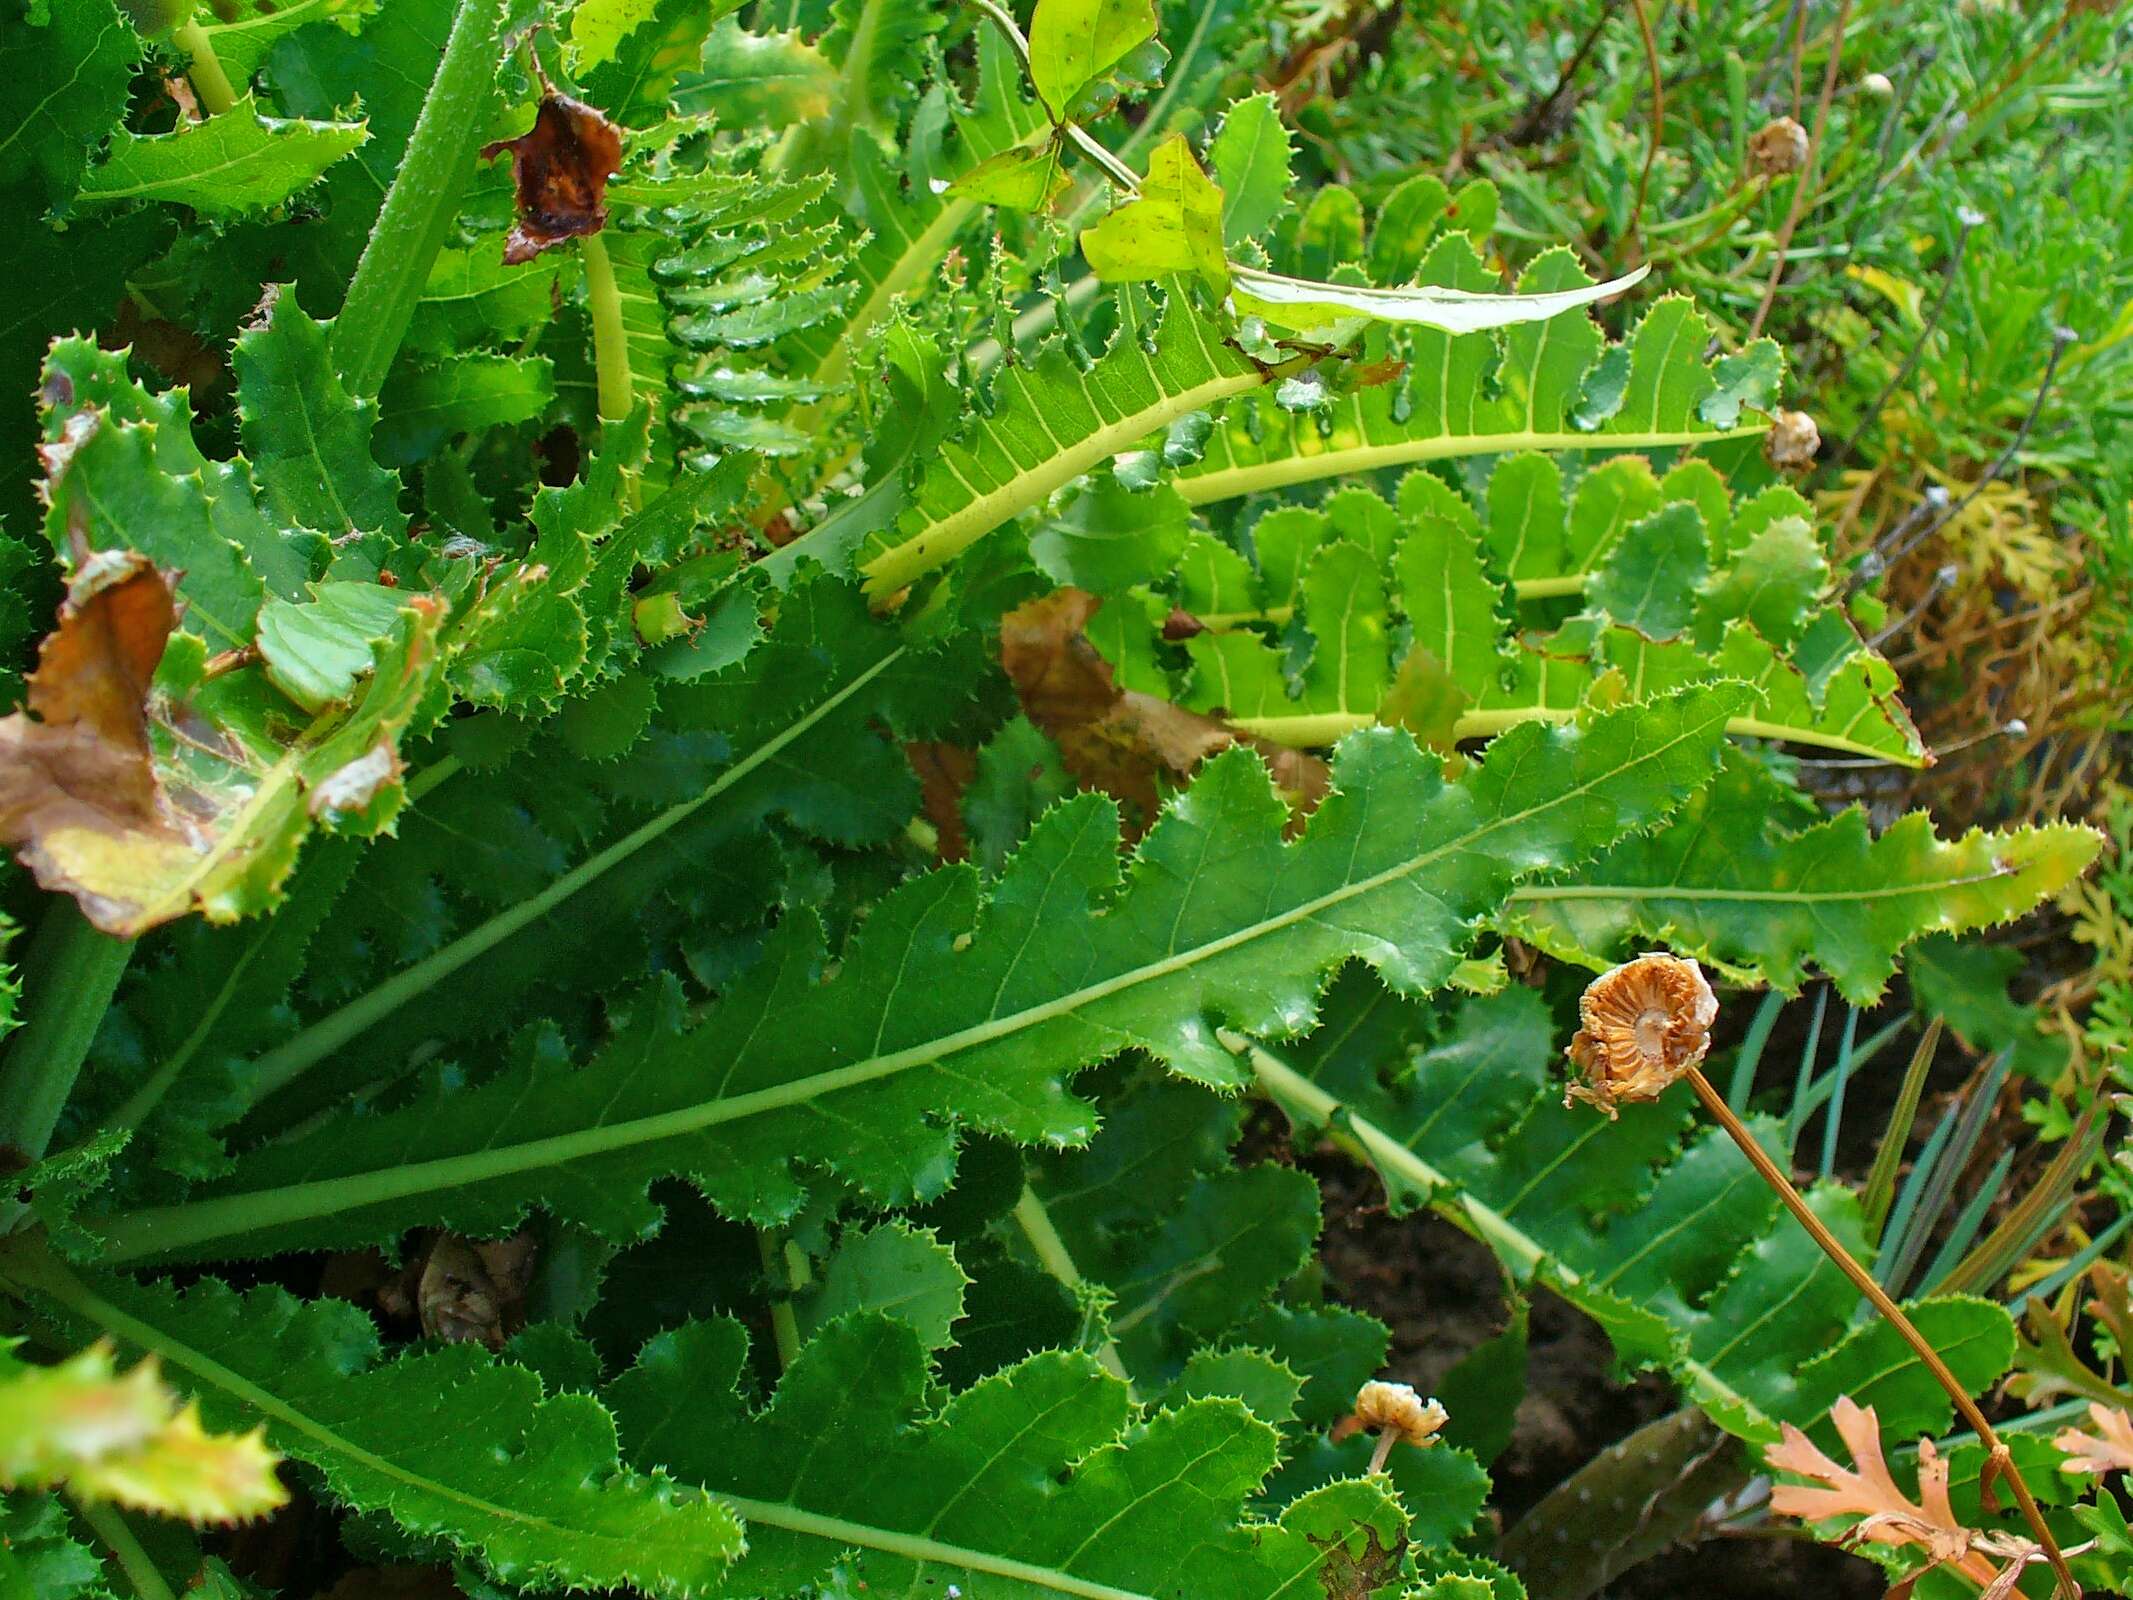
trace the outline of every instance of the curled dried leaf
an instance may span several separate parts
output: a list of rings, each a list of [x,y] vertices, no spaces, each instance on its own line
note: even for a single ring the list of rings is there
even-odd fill
[[[518,215],[505,243],[504,263],[518,265],[571,238],[597,233],[606,222],[605,191],[621,160],[621,132],[598,109],[550,89],[543,95],[533,127],[521,137],[488,145],[482,152],[484,161],[510,151]]]
[[[1565,1104],[1582,1101],[1614,1117],[1619,1103],[1654,1100],[1706,1057],[1718,1008],[1716,997],[1697,962],[1664,953],[1646,953],[1595,978],[1580,999],[1581,1026],[1565,1053],[1580,1076],[1566,1089]]]
[[[1031,721],[1059,745],[1064,761],[1079,783],[1105,792],[1138,812],[1138,827],[1152,822],[1161,804],[1161,783],[1186,779],[1200,762],[1237,743],[1252,746],[1267,762],[1276,785],[1303,811],[1313,807],[1329,788],[1329,771],[1323,760],[1250,735],[1218,719],[1184,709],[1160,697],[1119,688],[1109,664],[1088,642],[1081,631],[1104,602],[1079,589],[1063,588],[1010,612],[1001,623],[1001,661]]]
[[[95,888],[98,864],[119,847],[188,854],[188,845],[166,812],[153,765],[146,706],[149,688],[177,618],[172,576],[133,552],[110,552],[84,562],[27,682],[27,709],[0,720],[0,842],[17,847],[20,860],[46,889],[73,893],[89,919],[109,928],[122,920],[127,908],[106,900]]]
[[[2097,1432],[2091,1434],[2072,1428],[2063,1429],[2053,1440],[2057,1448],[2068,1453],[2069,1459],[2061,1464],[2061,1470],[2068,1473],[2101,1474],[2116,1470],[2133,1472],[2133,1419],[2124,1408],[2110,1407],[2092,1401],[2087,1409]]]
[[[1337,1424],[1332,1434],[1336,1442],[1361,1431],[1390,1432],[1419,1449],[1431,1446],[1449,1419],[1445,1408],[1434,1398],[1424,1400],[1415,1389],[1404,1383],[1373,1380],[1360,1388],[1353,1412]]]
[[[1876,1412],[1843,1396],[1831,1408],[1831,1422],[1854,1460],[1851,1469],[1839,1465],[1789,1422],[1783,1425],[1781,1442],[1765,1451],[1769,1467],[1812,1480],[1813,1485],[1779,1484],[1771,1490],[1772,1512],[1815,1522],[1855,1515],[1859,1520],[1840,1537],[1845,1545],[1870,1542],[1924,1549],[1930,1565],[1949,1565],[1989,1591],[2008,1575],[1987,1559],[1989,1553],[2013,1559],[2009,1570],[2017,1575],[2036,1549],[2027,1541],[1968,1528],[1955,1516],[1948,1494],[1949,1468],[1930,1440],[1920,1441],[1918,1499],[1914,1502],[1897,1484],[1885,1460]]]

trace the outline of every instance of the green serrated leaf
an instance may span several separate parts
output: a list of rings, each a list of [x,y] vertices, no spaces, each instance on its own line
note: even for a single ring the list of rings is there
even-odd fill
[[[802,1326],[811,1332],[842,1317],[865,1311],[891,1317],[909,1326],[927,1351],[938,1350],[954,1341],[953,1325],[963,1316],[965,1292],[971,1282],[958,1263],[955,1252],[930,1231],[892,1222],[843,1237],[824,1267],[821,1284],[801,1301]]]
[[[399,506],[400,480],[373,460],[370,447],[377,406],[351,396],[336,374],[327,349],[327,326],[306,314],[293,295],[285,293],[275,299],[265,321],[241,333],[232,352],[242,439],[258,479],[263,503],[278,519],[339,538],[358,533],[377,533],[396,540],[406,531],[407,517]]]
[[[1291,202],[1291,142],[1272,95],[1259,94],[1231,104],[1207,152],[1217,186],[1223,198],[1222,239],[1228,249],[1263,233]]]
[[[1157,35],[1158,21],[1153,0],[1038,0],[1029,27],[1029,71],[1032,84],[1056,123],[1081,113],[1077,102]]]
[[[86,207],[158,202],[184,204],[206,217],[222,219],[252,214],[281,203],[316,181],[328,167],[358,149],[370,136],[366,123],[330,122],[272,117],[261,113],[248,95],[230,109],[167,134],[138,135],[122,128],[114,137],[108,156],[84,173],[73,204]]]
[[[1576,883],[1526,886],[1512,901],[1506,924],[1554,955],[1599,969],[1656,940],[1741,977],[1794,992],[1805,980],[1810,959],[1857,1005],[1878,998],[1904,947],[1932,932],[1984,928],[2017,916],[2079,877],[2100,850],[2100,836],[2074,824],[1968,834],[1951,842],[1939,839],[1927,814],[1911,812],[1876,838],[1859,806],[1795,832],[1772,820],[1785,792],[1762,764],[1735,755],[1684,812],[1684,826],[1618,846],[1579,873]]]
[[[0,28],[0,185],[28,180],[47,204],[63,203],[74,191],[91,154],[117,124],[125,110],[128,86],[142,47],[139,38],[111,0],[78,0],[27,18],[13,14]]]
[[[360,678],[372,670],[376,653],[401,621],[407,597],[392,589],[365,583],[331,582],[315,586],[309,599],[298,604],[274,599],[260,609],[256,643],[270,681],[312,716],[351,697]]]
[[[1086,795],[1050,812],[1001,877],[980,922],[977,874],[966,868],[932,873],[894,891],[876,906],[831,984],[819,982],[820,942],[811,916],[790,916],[700,1029],[678,1033],[674,996],[644,1005],[596,1071],[507,1073],[488,1088],[259,1152],[197,1201],[108,1220],[113,1256],[277,1248],[285,1238],[381,1238],[413,1215],[478,1234],[506,1231],[534,1197],[612,1237],[634,1237],[657,1219],[644,1190],[654,1176],[684,1170],[730,1214],[787,1219],[803,1197],[794,1163],[834,1147],[843,1181],[883,1201],[938,1193],[950,1174],[958,1124],[1029,1142],[1085,1138],[1089,1113],[1063,1086],[1073,1068],[1135,1043],[1209,1084],[1237,1084],[1244,1068],[1205,1028],[1209,1013],[1249,1029],[1291,1032],[1307,1025],[1321,973],[1349,956],[1363,956],[1406,992],[1442,984],[1460,960],[1470,919],[1495,910],[1517,877],[1657,821],[1707,777],[1738,693],[1722,686],[1594,719],[1589,726],[1516,728],[1461,782],[1447,785],[1405,734],[1364,735],[1341,749],[1331,794],[1295,845],[1281,842],[1287,813],[1257,758],[1241,750],[1217,757],[1142,842],[1130,875],[1120,882],[1115,813]],[[742,1018],[777,1013],[803,993],[816,1024],[804,1035],[746,1025]],[[1037,940],[1088,951],[1070,967],[1021,959]],[[1410,819],[1397,831],[1370,825],[1389,805]]]
[[[330,22],[346,33],[355,33],[379,8],[383,0],[252,0],[242,0],[225,15],[211,9],[198,18],[201,34],[233,82],[249,81],[283,37],[315,23]]]
[[[355,1306],[331,1299],[305,1303],[271,1286],[240,1294],[210,1278],[179,1294],[165,1287],[80,1279],[56,1263],[17,1258],[1,1270],[161,1361],[166,1372],[192,1390],[210,1424],[234,1427],[264,1425],[269,1443],[319,1470],[331,1495],[358,1511],[382,1511],[407,1533],[443,1539],[479,1555],[486,1568],[504,1583],[635,1587],[677,1600],[713,1586],[742,1547],[741,1529],[729,1508],[617,1464],[614,1424],[598,1402],[582,1394],[543,1397],[541,1381],[526,1369],[497,1362],[478,1345],[461,1343],[380,1362],[376,1328]]]
[[[873,1594],[918,1600],[953,1584],[967,1593],[1068,1594],[1099,1600],[1155,1600],[1188,1583],[1194,1592],[1267,1600],[1340,1565],[1344,1539],[1373,1526],[1385,1542],[1398,1540],[1405,1519],[1379,1488],[1348,1484],[1338,1501],[1294,1508],[1275,1525],[1246,1520],[1245,1501],[1277,1457],[1275,1432],[1232,1399],[1195,1400],[1136,1422],[1125,1386],[1084,1355],[1049,1351],[981,1381],[937,1409],[926,1400],[924,1351],[907,1327],[864,1315],[830,1327],[808,1344],[765,1408],[753,1412],[737,1390],[747,1340],[736,1323],[693,1324],[657,1338],[609,1390],[631,1457],[703,1484],[746,1519],[748,1546],[720,1593],[780,1597],[805,1592],[842,1564]],[[834,1428],[834,1456],[808,1448]]]
[[[1148,173],[1136,195],[1080,234],[1081,251],[1100,280],[1126,283],[1193,274],[1218,294],[1230,283],[1230,267],[1223,254],[1224,200],[1222,191],[1207,177],[1182,134],[1174,134],[1155,146],[1150,156]]]

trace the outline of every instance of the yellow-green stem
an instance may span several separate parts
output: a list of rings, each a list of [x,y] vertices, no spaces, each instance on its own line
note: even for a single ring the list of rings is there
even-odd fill
[[[781,1369],[789,1370],[797,1359],[801,1344],[791,1293],[792,1286],[781,1240],[768,1230],[759,1230],[757,1235],[760,1253],[771,1294],[770,1310],[773,1335]]]
[[[596,232],[582,238],[581,247],[594,340],[598,414],[605,421],[618,421],[628,416],[631,406],[631,378],[619,287],[604,241]]]
[[[1040,1263],[1052,1276],[1071,1291],[1079,1291],[1084,1281],[1063,1239],[1059,1234],[1040,1198],[1027,1185],[1014,1208],[1014,1216]],[[1114,1342],[1107,1340],[1095,1353],[1097,1361],[1114,1375],[1130,1385],[1131,1381]]]
[[[199,104],[209,115],[218,115],[231,109],[236,102],[237,94],[204,28],[198,19],[188,21],[175,30],[173,40],[188,56],[188,76]]]
[[[110,1505],[91,1501],[70,1492],[68,1497],[77,1512],[110,1550],[141,1600],[175,1600],[175,1595],[120,1512]]]

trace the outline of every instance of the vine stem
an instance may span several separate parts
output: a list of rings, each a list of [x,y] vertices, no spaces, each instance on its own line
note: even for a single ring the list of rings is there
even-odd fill
[[[138,1538],[117,1509],[107,1504],[95,1502],[71,1491],[67,1496],[77,1512],[110,1550],[141,1600],[176,1600],[174,1591],[161,1575]]]
[[[195,17],[176,29],[172,41],[187,53],[188,61],[188,77],[201,107],[211,115],[217,115],[232,109],[238,97],[204,27]]]
[[[455,214],[498,98],[497,68],[504,12],[499,0],[461,0],[441,57],[403,157],[359,261],[328,343],[338,375],[358,399],[373,399],[380,390]]]
[[[88,922],[72,899],[62,896],[51,900],[23,964],[28,1016],[0,1064],[0,1147],[19,1168],[38,1161],[45,1153],[89,1047],[131,955],[134,943],[105,934]],[[0,1231],[21,1214],[19,1202],[10,1200],[0,1206]]]
[[[1015,1219],[1044,1269],[1078,1298],[1084,1279],[1042,1201],[1032,1188],[1025,1186],[1013,1209]],[[1114,1342],[1108,1338],[1095,1352],[1095,1359],[1110,1373],[1131,1386],[1131,1380]]]
[[[594,338],[598,414],[603,421],[619,421],[627,417],[631,408],[631,376],[619,285],[603,238],[597,233],[584,235],[580,243]]]
[[[1812,1239],[1902,1337],[1944,1389],[1990,1455],[1980,1485],[1988,1499],[1993,1476],[2004,1477],[2052,1567],[2062,1600],[2079,1600],[2082,1591],[2009,1450],[1957,1378],[1903,1310],[1813,1212],[1790,1179],[1764,1149],[1698,1067],[1691,1067],[1686,1076],[1702,1105],[1736,1143],[1750,1163]]]

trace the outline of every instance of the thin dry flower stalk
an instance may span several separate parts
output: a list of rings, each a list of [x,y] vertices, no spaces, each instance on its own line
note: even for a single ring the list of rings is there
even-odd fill
[[[1718,1009],[1716,997],[1697,962],[1664,953],[1646,953],[1603,974],[1589,985],[1580,1001],[1581,1026],[1565,1053],[1582,1076],[1568,1085],[1564,1103],[1587,1102],[1615,1119],[1619,1103],[1654,1100],[1705,1058]]]

